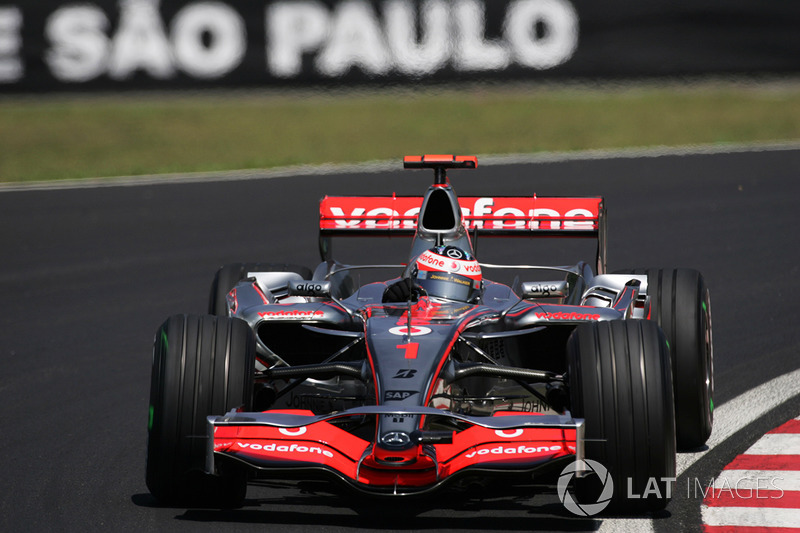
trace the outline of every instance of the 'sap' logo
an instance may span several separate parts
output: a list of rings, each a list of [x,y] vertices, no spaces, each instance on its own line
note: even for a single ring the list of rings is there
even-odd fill
[[[413,395],[417,394],[417,391],[394,391],[390,390],[385,392],[384,397],[384,401],[402,401],[412,396]]]

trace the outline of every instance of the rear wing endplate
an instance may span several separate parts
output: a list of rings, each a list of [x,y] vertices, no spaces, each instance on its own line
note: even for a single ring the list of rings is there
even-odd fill
[[[597,238],[597,274],[606,272],[606,215],[602,197],[540,197],[535,195],[528,197],[462,197],[458,199],[462,214],[462,222],[475,241],[478,236],[529,237]],[[323,260],[330,260],[330,238],[336,236],[413,236],[416,230],[418,214],[424,198],[392,195],[385,197],[366,196],[358,197],[339,197],[325,196],[320,202],[320,247]]]

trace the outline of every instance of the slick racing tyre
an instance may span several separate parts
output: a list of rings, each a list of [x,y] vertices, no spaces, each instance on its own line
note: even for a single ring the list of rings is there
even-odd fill
[[[571,412],[574,417],[585,419],[585,459],[599,463],[609,476],[602,479],[593,474],[575,479],[576,496],[581,505],[598,509],[608,506],[608,510],[624,514],[658,510],[664,508],[670,500],[676,469],[674,410],[669,355],[663,333],[653,322],[631,320],[580,324],[568,339],[567,350]]]
[[[218,316],[228,316],[226,297],[232,288],[241,280],[245,278],[248,272],[293,272],[299,274],[303,279],[308,280],[312,279],[312,272],[307,267],[293,264],[253,263],[234,263],[223,266],[218,270],[212,283],[209,300],[209,313]]]
[[[694,269],[638,269],[627,273],[648,275],[648,293],[651,298],[651,317],[663,330],[669,343],[671,352],[675,401],[677,446],[679,450],[689,450],[702,446],[711,435],[713,420],[713,345],[710,296],[701,273]]]
[[[246,494],[247,472],[232,465],[222,464],[216,476],[205,474],[207,437],[207,416],[222,415],[235,408],[251,409],[254,376],[255,340],[246,322],[235,318],[204,316],[177,315],[168,319],[156,332],[152,368],[146,468],[146,483],[151,493],[161,504],[172,505],[225,507],[239,507]]]

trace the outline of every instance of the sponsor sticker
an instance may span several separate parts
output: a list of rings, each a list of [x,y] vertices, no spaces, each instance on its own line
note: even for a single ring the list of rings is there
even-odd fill
[[[572,312],[557,312],[553,313],[547,312],[537,312],[536,317],[541,319],[554,320],[586,320],[597,321],[601,318],[600,314]]]
[[[291,310],[269,311],[264,311],[257,313],[261,318],[283,320],[298,320],[324,317],[324,311],[318,310],[307,310],[293,309]]]
[[[496,430],[495,432],[497,436],[505,438],[514,438],[522,435],[524,430],[520,428],[513,430]]]
[[[563,447],[559,445],[529,446],[523,444],[515,446],[506,446],[500,445],[492,447],[481,447],[465,455],[466,458],[472,458],[478,456],[514,456],[530,454],[537,454],[561,451]]]
[[[330,458],[334,457],[332,452],[319,446],[310,446],[306,444],[296,443],[287,443],[269,442],[265,444],[261,443],[236,442],[235,446],[240,450],[245,450],[271,452],[276,454],[295,455],[301,455],[305,454],[314,455],[321,455]]]
[[[420,336],[430,334],[432,330],[430,328],[421,326],[411,326],[409,329],[409,326],[398,326],[390,329],[389,332],[394,335],[399,336],[406,336],[410,334],[412,336]]]
[[[602,198],[559,198],[535,197],[460,197],[459,201],[465,226],[469,231],[474,228],[528,231],[545,230],[596,230],[602,203]],[[327,229],[414,229],[422,198],[417,197],[327,197],[320,204],[321,223],[320,228]]]
[[[300,427],[296,428],[279,428],[279,432],[285,435],[290,436],[297,436],[302,435],[306,433],[307,429],[306,427]]]
[[[389,390],[385,392],[384,397],[384,401],[402,401],[418,393],[417,391],[403,390]]]

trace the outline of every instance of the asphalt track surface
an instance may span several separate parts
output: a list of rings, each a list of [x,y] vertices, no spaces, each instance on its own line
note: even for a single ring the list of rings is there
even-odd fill
[[[425,502],[373,502],[331,492],[326,484],[271,481],[250,486],[245,508],[229,511],[157,507],[143,481],[152,336],[159,324],[172,313],[205,313],[209,284],[218,265],[239,261],[283,261],[316,265],[317,203],[323,194],[419,194],[428,185],[429,175],[399,170],[378,175],[362,174],[88,189],[0,192],[0,296],[3,310],[0,314],[0,413],[1,531],[350,531],[354,530],[523,531],[578,531],[598,529],[603,521],[571,516],[550,490],[503,497],[487,492],[478,498],[429,497]],[[461,195],[604,195],[609,213],[609,268],[614,269],[641,266],[692,266],[702,271],[712,292],[715,344],[716,406],[720,406],[752,388],[800,368],[800,336],[798,332],[800,151],[786,149],[759,152],[567,161],[527,165],[483,166],[475,171],[452,171],[450,180]],[[741,429],[691,467],[686,475],[711,477],[764,432],[800,414],[800,403],[796,397]],[[634,521],[662,531],[699,530],[699,500],[678,495],[663,514]],[[518,247],[501,246],[482,261],[550,263],[545,256],[521,256]],[[363,262],[374,262],[373,248],[361,245],[352,250]],[[391,246],[404,251],[404,241],[392,241]]]

